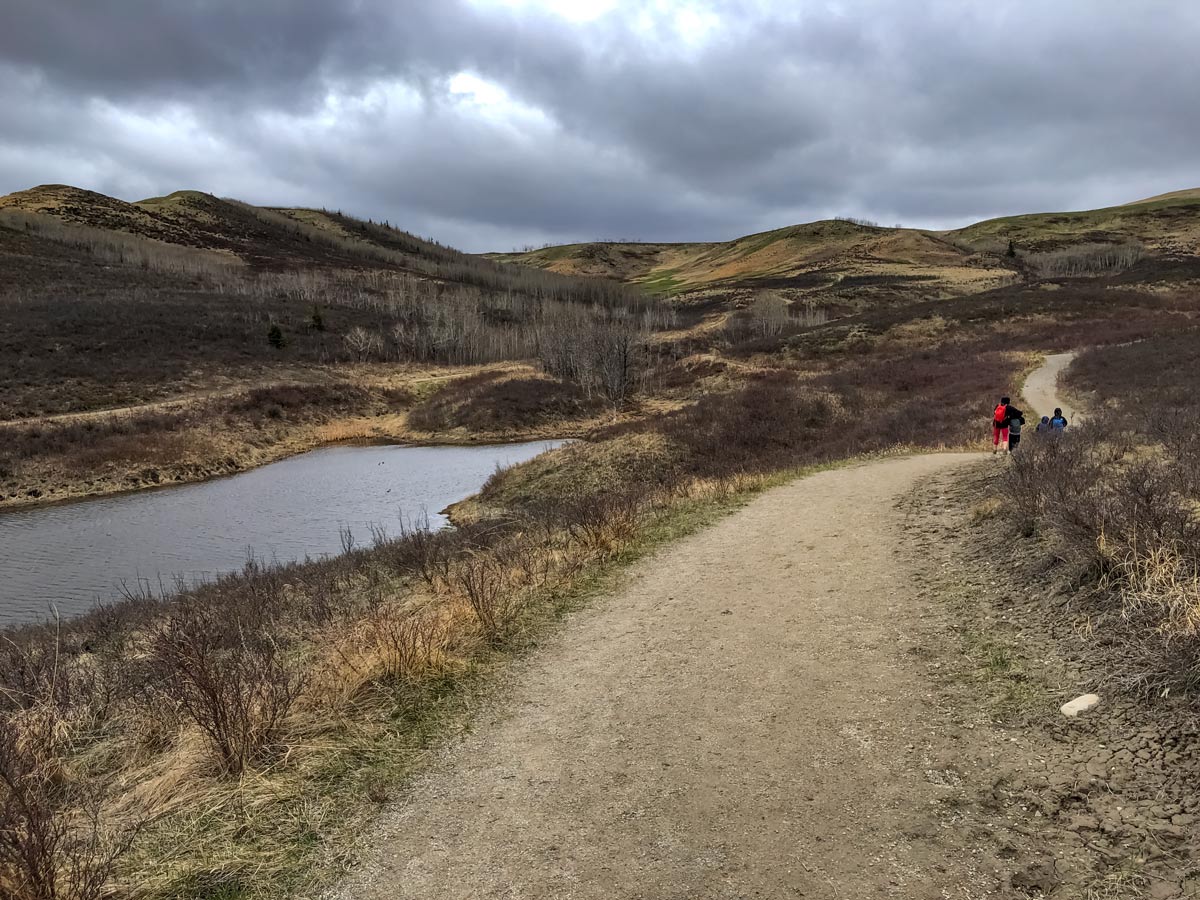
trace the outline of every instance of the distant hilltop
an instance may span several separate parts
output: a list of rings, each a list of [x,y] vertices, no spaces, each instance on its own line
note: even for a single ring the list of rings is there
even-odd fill
[[[634,284],[647,292],[688,302],[739,303],[750,291],[786,290],[793,302],[818,293],[823,303],[851,310],[878,303],[973,294],[1035,276],[1113,273],[1144,258],[1174,259],[1195,257],[1200,246],[1200,188],[1183,190],[1100,210],[1032,214],[992,219],[945,232],[882,226],[854,219],[833,219],[795,225],[723,242],[701,243],[590,242],[509,253],[467,255],[385,224],[356,219],[336,211],[251,205],[188,189],[132,203],[67,185],[44,185],[0,197],[0,226],[46,232],[55,225],[129,235],[154,242],[205,251],[229,262],[266,270],[304,266],[396,269],[427,277],[456,280],[464,266],[479,275],[479,267],[524,266],[570,276],[601,277]]]

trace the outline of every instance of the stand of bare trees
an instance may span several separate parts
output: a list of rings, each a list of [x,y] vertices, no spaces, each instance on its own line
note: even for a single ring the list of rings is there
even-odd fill
[[[618,405],[634,391],[645,365],[645,348],[653,331],[675,325],[675,311],[649,302],[625,307],[591,303],[578,298],[508,292],[491,294],[463,285],[450,285],[394,273],[331,274],[308,272],[243,279],[230,286],[252,299],[285,294],[308,305],[349,307],[374,313],[377,327],[355,326],[342,335],[342,350],[353,361],[386,361],[476,365],[508,360],[537,359],[547,373],[581,387],[587,396],[601,396]]]
[[[1029,254],[1026,259],[1029,265],[1042,277],[1074,277],[1113,274],[1127,270],[1143,258],[1146,249],[1140,244],[1133,242],[1114,244],[1093,243],[1074,246],[1055,251]]]

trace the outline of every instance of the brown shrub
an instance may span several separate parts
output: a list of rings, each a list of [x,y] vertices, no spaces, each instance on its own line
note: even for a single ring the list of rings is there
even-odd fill
[[[137,826],[115,829],[106,827],[100,817],[96,784],[81,784],[64,776],[60,762],[62,739],[67,727],[53,710],[44,709],[0,716],[0,896],[14,900],[97,900],[102,896],[120,855],[127,849]]]
[[[413,410],[409,416],[409,423],[415,428],[426,431],[439,431],[460,428],[476,433],[518,431],[556,422],[569,421],[593,415],[603,406],[598,397],[587,397],[579,386],[544,375],[529,375],[514,377],[505,374],[485,372],[450,382]]]
[[[226,771],[236,774],[272,749],[286,717],[304,682],[303,673],[288,661],[276,641],[266,634],[244,630],[238,622],[185,604],[172,614],[151,644],[150,658],[158,688],[209,738]]]
[[[369,616],[370,640],[384,677],[396,681],[412,681],[436,671],[443,660],[448,637],[448,621],[432,610],[397,611],[380,610]]]
[[[836,421],[837,413],[829,398],[804,385],[796,375],[786,372],[773,372],[753,377],[741,390],[729,393],[706,395],[693,405],[667,417],[659,427],[670,442],[687,449],[687,472],[702,477],[718,476],[736,472],[766,472],[800,464],[804,451]]]
[[[514,607],[514,598],[508,591],[503,568],[495,554],[485,551],[471,551],[456,562],[451,571],[450,582],[466,599],[475,615],[485,637],[488,641],[495,642],[502,638],[509,624]]]
[[[1060,555],[1072,561],[1083,574],[1084,595],[1097,640],[1113,649],[1112,667],[1128,686],[1155,691],[1174,686],[1193,688],[1200,684],[1200,499],[1193,465],[1163,448],[1183,443],[1187,436],[1168,433],[1170,423],[1159,419],[1153,438],[1143,425],[1148,419],[1123,415],[1116,409],[1098,415],[1060,435],[1031,435],[1006,476],[1007,492],[1026,532],[1039,525],[1054,542]]]

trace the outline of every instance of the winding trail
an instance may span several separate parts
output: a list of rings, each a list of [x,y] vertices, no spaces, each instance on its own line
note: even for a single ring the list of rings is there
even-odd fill
[[[1029,406],[1028,415],[1029,421],[1035,424],[1041,416],[1051,416],[1056,407],[1061,409],[1068,420],[1075,421],[1079,414],[1059,393],[1058,382],[1063,373],[1078,354],[1074,352],[1046,355],[1043,365],[1029,375],[1022,389],[1022,395]]]
[[[926,648],[946,631],[945,611],[920,588],[924,564],[904,539],[909,498],[934,476],[981,460],[980,454],[940,454],[891,459],[827,471],[772,490],[712,527],[638,564],[619,593],[575,615],[535,656],[518,666],[499,708],[486,712],[474,731],[440,756],[407,796],[383,814],[364,864],[332,896],[348,898],[598,898],[910,898],[1010,896],[1008,858],[998,836],[963,811],[993,790],[996,764],[1007,746],[999,735],[967,726],[934,685]]]

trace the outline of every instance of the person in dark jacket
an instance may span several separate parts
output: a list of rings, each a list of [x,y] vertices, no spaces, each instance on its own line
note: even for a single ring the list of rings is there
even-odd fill
[[[1009,424],[1008,452],[1012,453],[1020,443],[1021,431],[1025,421],[1023,417],[1023,413],[1018,409],[1010,404],[1008,408]]]
[[[1049,423],[1053,431],[1063,432],[1068,425],[1068,421],[1063,414],[1061,408],[1054,409],[1054,416],[1050,418]]]

